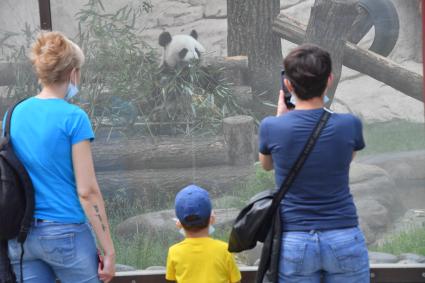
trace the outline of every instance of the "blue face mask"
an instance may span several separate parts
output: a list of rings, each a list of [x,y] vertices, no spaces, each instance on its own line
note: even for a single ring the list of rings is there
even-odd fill
[[[76,85],[75,85],[70,82],[68,86],[66,94],[64,98],[64,99],[68,101],[74,97],[79,91]]]

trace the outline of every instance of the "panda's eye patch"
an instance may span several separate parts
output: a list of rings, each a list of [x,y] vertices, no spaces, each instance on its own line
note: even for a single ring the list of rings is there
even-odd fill
[[[196,47],[195,50],[199,58],[201,57],[201,53],[200,52]]]
[[[183,48],[178,54],[179,58],[183,59],[186,55],[188,53],[188,49],[187,48]]]

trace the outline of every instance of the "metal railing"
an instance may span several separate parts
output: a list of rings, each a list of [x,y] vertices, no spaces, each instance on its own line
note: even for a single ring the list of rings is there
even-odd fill
[[[425,264],[371,264],[371,283],[425,283]],[[165,280],[165,271],[161,270],[144,270],[142,271],[119,272],[112,282],[113,283],[163,283],[170,282]],[[241,283],[254,283],[257,267],[241,267],[242,279]]]

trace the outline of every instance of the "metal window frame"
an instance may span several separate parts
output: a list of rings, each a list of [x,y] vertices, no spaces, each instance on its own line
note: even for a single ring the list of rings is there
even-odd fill
[[[423,58],[422,62],[423,68],[423,85],[424,85],[423,89],[424,101],[423,99],[424,105],[424,116],[425,114],[425,0],[422,0],[422,44],[423,54],[422,52]]]
[[[38,0],[39,5],[40,25],[41,30],[52,30],[52,24],[51,9],[50,0]]]

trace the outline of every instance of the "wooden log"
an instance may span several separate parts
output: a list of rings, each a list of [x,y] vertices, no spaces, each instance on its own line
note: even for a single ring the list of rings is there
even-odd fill
[[[228,164],[227,147],[225,146],[223,138],[211,139],[207,140],[203,139],[179,138],[169,138],[165,141],[161,141],[156,143],[146,140],[132,140],[108,142],[95,142],[93,145],[93,152],[96,171],[136,170],[147,169],[176,168],[186,168],[210,166],[223,165]]]
[[[316,0],[314,5],[311,10],[311,13],[305,36],[304,43],[313,43],[325,49],[330,53],[332,60],[332,64],[333,84],[327,89],[327,95],[330,100],[329,105],[332,101],[341,76],[343,61],[345,40],[350,31],[357,14],[356,10],[357,4],[357,0],[347,0],[343,1],[331,0]]]
[[[125,171],[97,172],[97,177],[100,187],[106,200],[112,200],[122,194],[128,199],[137,199],[144,208],[150,208],[154,209],[163,208],[167,204],[172,203],[177,192],[186,185],[194,183],[207,189],[213,198],[238,187],[237,184],[246,181],[247,177],[252,175],[254,171],[254,167],[251,162],[250,165],[240,166],[219,166],[167,169],[160,170],[156,169]]]
[[[228,117],[223,120],[223,126],[224,138],[227,149],[227,154],[229,159],[229,163],[233,165],[239,165],[254,164],[254,154],[256,151],[254,148],[254,121],[251,116],[239,115],[241,116]]]
[[[423,76],[415,72],[408,70],[401,65],[375,53],[364,49],[352,43],[345,42],[343,64],[347,67],[367,75],[390,86],[406,95],[419,101],[423,101]],[[273,26],[273,30],[283,38],[297,44],[301,44],[305,36],[305,26],[291,19],[284,15],[280,14],[275,20]]]
[[[222,71],[224,78],[235,85],[239,86],[244,85],[249,85],[249,79],[248,60],[247,56],[232,56],[228,57],[217,56],[213,57],[207,57],[203,59],[201,64],[208,67],[209,66],[223,70]]]
[[[251,108],[252,108],[253,99],[253,95],[251,87],[247,86],[240,86],[236,85],[231,87],[233,96],[236,100],[238,104],[244,107]]]

